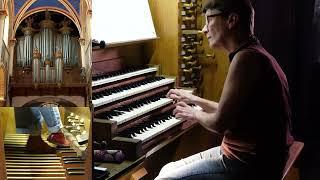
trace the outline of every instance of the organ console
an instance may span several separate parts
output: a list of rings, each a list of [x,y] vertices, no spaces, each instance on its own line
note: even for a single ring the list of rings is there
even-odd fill
[[[175,138],[180,133],[191,127],[192,123],[183,121],[175,118],[172,114],[174,107],[174,103],[172,99],[166,97],[167,92],[176,86],[176,77],[159,75],[160,66],[146,65],[135,60],[135,64],[131,65],[124,55],[134,58],[139,51],[129,52],[125,52],[126,54],[121,54],[124,50],[128,51],[128,49],[139,47],[139,45],[128,45],[123,47],[101,48],[93,47],[93,65],[92,88],[93,121],[93,140],[99,143],[106,142],[107,149],[111,149],[122,150],[125,155],[126,161],[137,161],[149,154],[157,154],[153,151],[161,146],[160,145]],[[110,162],[94,162],[100,168],[106,168],[110,169]],[[191,65],[197,62],[191,61]],[[100,44],[96,42],[96,47]],[[191,67],[190,72],[194,72]]]
[[[98,141],[111,141],[112,146],[120,148],[123,146],[125,153],[129,159],[135,159],[148,151],[150,147],[164,137],[167,131],[169,131],[183,122],[171,116],[171,111],[173,108],[173,101],[165,96],[169,89],[173,88],[175,82],[174,78],[159,76],[155,75],[158,69],[154,67],[135,67],[128,69],[106,73],[98,74],[94,75],[92,84],[93,88],[93,97],[92,101],[94,108],[94,114],[93,127],[95,130],[94,139]],[[161,134],[161,137],[156,137]]]

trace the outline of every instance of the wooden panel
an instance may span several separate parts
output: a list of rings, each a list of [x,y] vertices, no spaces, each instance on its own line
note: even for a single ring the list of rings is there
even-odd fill
[[[81,70],[79,67],[75,67],[75,68],[68,70],[70,69],[64,69],[63,72],[63,85],[68,86],[69,86],[72,84],[77,84],[84,83],[80,76]],[[17,67],[14,70],[14,72],[12,82],[16,84],[20,84],[24,85],[25,84],[29,84],[27,85],[33,84],[32,72],[29,70],[25,70],[21,68]]]
[[[147,43],[145,47],[145,53],[146,59],[150,59],[150,64],[161,64],[160,70],[160,74],[163,74],[171,76],[177,76],[178,74],[178,13],[178,0],[149,0],[150,8],[152,15],[155,27],[157,34],[160,38],[152,42]]]
[[[97,48],[93,49],[92,58],[92,63],[93,69],[92,71],[93,75],[95,74],[120,70],[127,66],[138,65],[144,64],[145,60],[143,56],[142,57],[143,51],[143,44],[134,44],[130,45],[115,47],[110,48],[98,49]]]
[[[207,40],[205,40],[204,44],[205,50],[206,48],[205,52],[209,54],[214,54],[214,58],[203,58],[199,61],[202,66],[201,74],[202,80],[200,85],[198,88],[199,95],[204,98],[207,99],[215,101],[219,101],[223,88],[229,66],[229,60],[226,52],[222,50],[217,49],[213,50],[208,48],[207,44]]]
[[[294,167],[292,167],[289,171],[287,175],[284,179],[285,180],[299,180],[300,179],[299,176],[299,169]]]
[[[92,135],[92,117],[90,122],[89,120],[89,141],[86,154],[85,171],[86,175],[87,173],[87,179],[85,180],[91,180],[92,178],[92,170],[93,160],[92,156],[93,154],[92,147],[93,149],[92,142],[93,144],[92,138],[93,140]]]
[[[86,92],[87,86],[86,84],[78,84],[77,86],[71,87],[60,87],[62,88],[54,87],[43,86],[36,88],[35,88],[32,86],[23,86],[13,85],[12,83],[11,92],[11,97],[20,96],[40,96],[51,95],[56,96],[60,95],[73,96],[86,96]]]
[[[4,141],[3,143],[4,139],[6,122],[4,117],[4,113],[2,112],[1,111],[5,108],[0,108],[0,151],[3,152],[4,152]],[[5,163],[5,155],[4,153],[0,153],[0,162],[1,164],[0,169],[1,177],[5,179],[6,179],[6,166],[2,165]]]
[[[2,107],[0,108],[0,112],[2,115],[1,119],[1,123],[2,129],[1,127],[3,138],[6,132],[7,133],[13,134],[11,133],[16,133],[16,126],[14,112],[14,108],[10,107]]]
[[[4,94],[5,96],[5,75],[4,70],[1,66],[0,69],[0,100],[4,100],[5,99]]]

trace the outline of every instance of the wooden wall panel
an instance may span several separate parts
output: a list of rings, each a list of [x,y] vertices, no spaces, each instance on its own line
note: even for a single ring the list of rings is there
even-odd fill
[[[171,76],[178,76],[178,0],[149,0],[149,3],[152,16],[157,35],[160,39],[147,43],[146,42],[145,51],[146,59],[150,59],[150,64],[159,64],[161,69],[159,74],[163,74]]]
[[[0,69],[0,101],[5,99],[5,89],[6,91],[5,86],[5,73],[3,68],[1,66]]]
[[[3,138],[5,134],[11,134],[16,133],[16,125],[15,121],[14,108],[12,107],[0,107],[0,113],[2,114],[1,121],[2,130]]]
[[[92,75],[97,74],[104,72],[108,72],[115,71],[122,69],[126,66],[138,65],[145,64],[146,61],[144,56],[142,55],[143,53],[143,44],[130,44],[132,45],[127,45],[116,47],[107,48],[101,49],[96,49],[98,48],[93,49],[92,58],[92,64],[93,68],[92,72],[94,74]]]
[[[205,47],[206,49],[206,53],[215,55],[214,56],[214,58],[204,58],[200,60],[200,64],[202,65],[201,75],[202,77],[202,81],[199,88],[200,96],[206,99],[212,100],[215,101],[219,101],[223,88],[226,76],[228,72],[229,64],[229,60],[225,51],[217,49],[212,50],[207,47]]]
[[[0,174],[0,179],[6,179],[6,166],[4,165],[5,163],[5,153],[2,152],[6,152],[4,150],[4,142],[5,128],[6,124],[5,123],[4,113],[1,112],[4,108],[0,108],[0,152],[1,152],[0,155],[0,170],[1,176]]]

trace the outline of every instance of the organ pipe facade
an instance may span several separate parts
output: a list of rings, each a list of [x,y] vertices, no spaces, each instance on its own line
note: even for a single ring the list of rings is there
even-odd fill
[[[32,69],[33,82],[36,86],[39,84],[55,84],[59,86],[63,83],[63,73],[65,68],[69,70],[76,66],[78,66],[80,54],[80,45],[77,37],[71,36],[73,28],[69,27],[71,21],[66,18],[64,18],[62,22],[54,22],[49,11],[45,11],[44,19],[40,21],[36,27],[40,27],[40,29],[34,29],[33,26],[35,26],[34,19],[33,17],[28,17],[25,21],[26,26],[20,30],[23,32],[23,37],[17,37],[16,50],[16,58],[17,56],[16,66],[25,69]]]

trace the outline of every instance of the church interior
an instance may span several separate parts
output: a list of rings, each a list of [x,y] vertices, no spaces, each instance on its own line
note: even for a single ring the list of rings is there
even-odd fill
[[[221,144],[221,137],[208,131],[197,122],[188,121],[178,122],[170,115],[174,108],[169,100],[165,99],[165,94],[172,88],[181,88],[209,100],[219,101],[230,63],[227,53],[222,50],[209,48],[207,39],[201,31],[205,23],[202,12],[202,0],[147,0],[134,2],[124,1],[110,2],[106,3],[93,1],[92,36],[92,77],[93,131],[93,144],[94,178],[109,179],[153,179],[158,175],[161,168],[169,162],[177,160]],[[319,0],[309,0],[301,5],[300,1],[263,1],[251,0],[255,10],[255,34],[264,47],[275,57],[287,76],[291,92],[293,114],[292,119],[292,133],[295,139],[304,143],[304,147],[299,149],[299,155],[294,158],[294,162],[283,176],[287,180],[309,180],[319,178],[319,153],[315,150],[319,147],[317,130],[319,116],[316,109],[319,105],[319,49]],[[161,122],[171,122],[149,134],[144,133],[147,127],[157,126]],[[139,112],[121,113],[131,107],[139,107]],[[143,102],[156,101],[147,108],[143,107]],[[101,158],[101,153],[110,154],[110,158]]]
[[[0,0],[0,7],[0,123],[0,130],[1,172],[0,179],[79,179],[87,180],[91,175],[91,112],[89,106],[91,95],[91,12],[91,0]],[[42,113],[41,117],[40,134],[37,134],[39,144],[45,144],[49,151],[34,148],[34,153],[30,149],[29,141],[34,136],[30,122],[33,118],[31,107],[41,108],[51,110],[55,109],[55,117],[61,126],[58,132],[52,132]],[[57,134],[63,135],[61,139],[68,143],[63,146],[52,143],[52,139],[57,139]],[[61,114],[58,119],[57,114]]]
[[[91,80],[91,45],[90,40],[91,36],[91,2],[85,0],[65,1],[53,1],[39,0],[35,1],[15,0],[2,0],[0,5],[1,25],[0,41],[1,83],[1,89],[0,97],[2,106],[10,106],[14,107],[29,106],[42,106],[49,105],[54,106],[80,107],[89,106],[90,92],[88,85]]]

